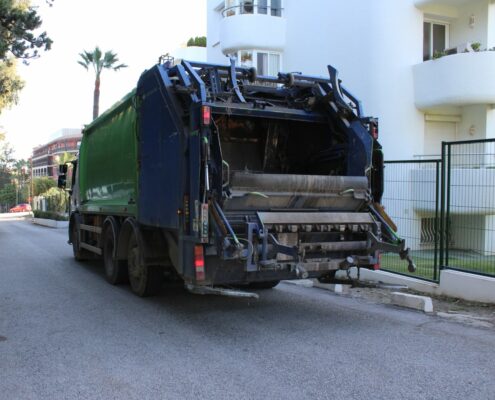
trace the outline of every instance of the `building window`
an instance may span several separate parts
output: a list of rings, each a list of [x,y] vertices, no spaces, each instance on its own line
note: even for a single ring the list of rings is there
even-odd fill
[[[254,4],[252,0],[245,0],[240,3],[241,7],[240,8],[241,14],[253,14],[254,10]]]
[[[439,22],[429,21],[425,21],[424,24],[423,51],[423,61],[431,60],[435,54],[445,51],[449,45],[448,41],[449,29],[449,25],[445,23]]]
[[[247,68],[256,67],[258,76],[259,75],[277,76],[281,69],[281,54],[274,52],[259,51],[253,50],[242,50],[238,52],[237,59],[239,65]]]
[[[233,16],[237,14],[256,14],[254,13],[282,17],[282,0],[225,0],[223,12],[223,17],[228,17]]]
[[[275,76],[280,72],[280,55],[275,53],[257,52],[257,70],[258,74],[262,75]]]

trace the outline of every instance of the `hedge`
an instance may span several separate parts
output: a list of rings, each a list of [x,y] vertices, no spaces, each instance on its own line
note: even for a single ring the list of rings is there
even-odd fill
[[[48,211],[34,210],[33,213],[35,218],[45,219],[49,219],[59,221],[67,221],[68,217],[59,214],[55,212]]]

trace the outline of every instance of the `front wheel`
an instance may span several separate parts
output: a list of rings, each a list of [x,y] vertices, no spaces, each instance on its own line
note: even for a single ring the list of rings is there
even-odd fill
[[[137,295],[141,297],[146,297],[154,295],[158,293],[161,287],[163,275],[162,267],[158,266],[152,266],[144,265],[141,257],[139,245],[135,236],[135,234],[132,234],[128,246],[128,273],[131,290]]]
[[[72,244],[73,251],[73,255],[76,261],[83,261],[89,259],[90,257],[89,253],[85,250],[80,248],[79,229],[79,222],[77,217],[75,217],[73,222],[71,226],[71,233],[70,240]]]
[[[113,229],[112,229],[111,225],[107,225],[104,231],[103,242],[103,256],[105,273],[105,277],[108,282],[113,285],[121,284],[126,282],[127,278],[127,266],[125,261],[119,260],[114,256],[115,252],[116,240]]]

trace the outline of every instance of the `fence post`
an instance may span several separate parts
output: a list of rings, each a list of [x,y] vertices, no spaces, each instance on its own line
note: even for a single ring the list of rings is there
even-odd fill
[[[438,246],[439,234],[438,230],[439,206],[440,173],[440,165],[438,165],[442,162],[437,160],[435,163],[435,209],[434,232],[434,274],[433,279],[436,280],[439,278],[438,269]]]
[[[445,237],[445,258],[444,263],[445,261],[445,266],[449,266],[449,247],[450,219],[450,214],[451,180],[451,172],[452,168],[451,161],[451,151],[452,149],[450,141],[447,145],[447,179],[446,190],[447,194],[446,203],[446,218],[445,222],[446,226]]]
[[[445,218],[445,186],[444,182],[445,174],[445,160],[446,146],[446,142],[442,141],[441,162],[441,178],[440,183],[441,187],[440,210],[440,234],[439,243],[440,241],[439,258],[439,264],[441,270],[444,266],[444,240]]]

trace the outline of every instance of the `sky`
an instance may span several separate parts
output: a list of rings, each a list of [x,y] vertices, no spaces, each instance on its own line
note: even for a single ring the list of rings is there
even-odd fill
[[[206,36],[206,0],[141,0],[137,1],[121,0],[55,0],[52,7],[47,6],[44,0],[32,0],[32,5],[38,7],[38,12],[43,20],[41,31],[46,31],[54,42],[51,50],[41,54],[40,58],[31,61],[29,66],[18,64],[18,71],[25,82],[25,88],[21,91],[19,103],[0,114],[0,125],[7,134],[7,139],[14,148],[16,158],[28,158],[35,146],[47,142],[54,133],[63,128],[81,128],[92,120],[94,73],[91,69],[87,71],[77,63],[79,53],[84,50],[93,50],[97,44],[103,51],[112,50],[118,54],[120,61],[130,67],[117,71],[105,70],[101,77],[100,114],[134,88],[141,73],[156,64],[160,55],[171,52],[185,44],[191,36]]]

